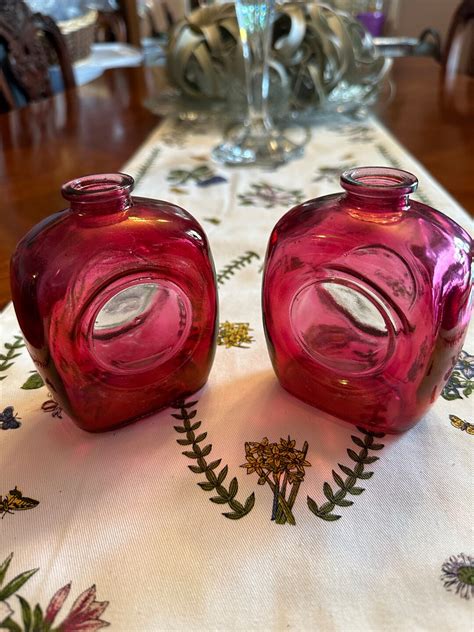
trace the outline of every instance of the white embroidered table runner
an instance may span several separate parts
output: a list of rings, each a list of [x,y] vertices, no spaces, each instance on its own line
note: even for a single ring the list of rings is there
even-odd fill
[[[92,436],[76,428],[53,401],[25,350],[11,305],[0,315],[0,515],[0,601],[0,630],[97,630],[108,622],[113,630],[134,631],[171,630],[319,630],[330,631],[471,630],[474,562],[471,552],[474,343],[472,328],[451,379],[430,413],[412,431],[400,436],[374,436],[347,425],[323,421],[319,413],[283,392],[274,376],[265,346],[260,307],[261,270],[269,232],[281,215],[298,201],[338,191],[340,171],[354,165],[393,165],[414,172],[421,182],[417,198],[443,211],[472,233],[472,222],[465,212],[376,121],[316,127],[304,157],[274,171],[262,169],[230,169],[211,163],[210,151],[220,138],[201,125],[165,122],[123,169],[137,179],[135,194],[172,201],[186,208],[202,223],[208,234],[216,266],[220,297],[220,334],[216,358],[208,385],[178,409],[169,409],[116,432]],[[271,520],[273,494],[270,484],[260,484],[245,449],[245,442],[254,442],[257,453],[272,443],[280,459],[293,450],[305,451],[304,477],[289,503],[290,513]]]

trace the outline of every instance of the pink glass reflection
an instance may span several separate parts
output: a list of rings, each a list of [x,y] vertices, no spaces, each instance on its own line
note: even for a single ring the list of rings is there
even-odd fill
[[[217,317],[217,296],[213,264],[204,230],[186,211],[169,203],[130,196],[134,180],[125,174],[102,174],[78,179],[65,185],[62,192],[72,207],[49,217],[32,229],[18,245],[12,259],[11,270],[12,295],[18,319],[30,353],[54,398],[83,430],[104,431],[147,415],[197,390],[206,382],[215,352]]]
[[[408,199],[418,184],[416,178],[407,172],[383,167],[350,169],[341,176],[341,183],[346,192],[309,201],[291,210],[277,223],[270,237],[265,264],[263,291],[264,321],[268,346],[275,371],[283,387],[298,398],[340,419],[374,430],[393,433],[409,429],[423,416],[441,392],[459,353],[466,333],[472,306],[472,241],[465,231],[448,217],[424,204]]]

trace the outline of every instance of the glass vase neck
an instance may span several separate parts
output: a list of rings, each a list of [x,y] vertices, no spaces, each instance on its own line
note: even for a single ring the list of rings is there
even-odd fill
[[[121,173],[104,173],[84,176],[66,183],[62,188],[62,196],[70,202],[71,210],[83,216],[93,217],[108,216],[122,213],[132,205],[131,192],[134,186],[134,180],[131,176]]]
[[[341,175],[341,186],[347,192],[346,199],[348,203],[359,211],[374,214],[398,213],[410,209],[410,194],[414,192],[418,185],[418,180],[413,174],[399,169],[387,167],[362,167],[348,170]]]

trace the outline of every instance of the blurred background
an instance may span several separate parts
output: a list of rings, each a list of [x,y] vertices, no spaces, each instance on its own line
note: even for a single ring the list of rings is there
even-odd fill
[[[229,48],[240,46],[235,17],[227,13],[223,0],[50,0],[3,0],[0,4],[0,112],[11,110],[48,93],[49,87],[41,86],[38,72],[36,80],[31,74],[31,57],[37,67],[40,44],[46,46],[49,81],[52,93],[93,81],[108,69],[143,65],[163,68],[168,81],[185,98],[205,98],[210,102],[222,95],[230,76],[233,90],[239,80],[238,56]],[[395,89],[394,82],[385,93],[382,84],[390,77],[391,59],[399,57],[433,57],[442,68],[447,78],[459,74],[474,75],[474,0],[326,0],[325,4],[335,10],[339,17],[339,25],[333,33],[340,50],[328,57],[323,30],[311,7],[318,6],[317,2],[277,2],[277,18],[273,35],[273,83],[289,84],[290,110],[296,101],[301,109],[301,95],[305,92],[305,106],[317,107],[330,100],[343,110],[341,103],[358,98],[365,105],[373,105],[382,93],[386,100]],[[297,16],[291,5],[302,8]],[[356,22],[360,28],[355,27],[344,15]],[[326,80],[328,72],[331,80],[329,89]],[[26,76],[34,88],[25,85]],[[162,78],[156,81],[161,90]],[[352,51],[347,51],[347,39]],[[274,94],[281,100],[275,87]],[[312,91],[312,101],[307,96]]]
[[[91,8],[104,12],[117,12],[125,20],[127,31],[126,38],[130,43],[139,44],[137,25],[143,38],[153,33],[166,32],[170,23],[181,18],[200,4],[197,0],[70,0],[66,3],[62,0],[28,0],[28,4],[33,11],[38,11],[52,16],[55,20],[60,21],[76,17]],[[451,20],[456,9],[460,4],[459,0],[384,0],[330,0],[324,3],[346,11],[357,13],[382,7],[387,14],[384,31],[384,35],[418,36],[425,28],[430,27],[438,31],[443,41],[446,38]],[[202,5],[214,3],[202,1]]]

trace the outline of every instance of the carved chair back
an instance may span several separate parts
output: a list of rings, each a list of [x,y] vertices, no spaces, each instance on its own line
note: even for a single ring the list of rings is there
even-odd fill
[[[459,72],[474,76],[474,0],[463,0],[458,7],[453,16],[448,33],[443,59],[445,75],[449,78]]]
[[[53,95],[48,69],[49,65],[47,47],[50,46],[56,53],[62,73],[65,90],[75,86],[75,81],[72,66],[67,48],[60,31],[52,18],[38,13],[33,14],[23,0],[2,0],[0,8],[0,97],[3,97],[0,108],[4,110],[13,109],[25,102],[35,101]]]

